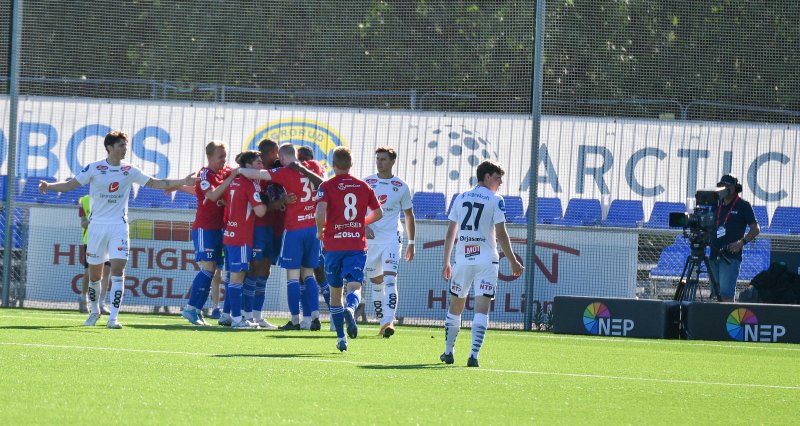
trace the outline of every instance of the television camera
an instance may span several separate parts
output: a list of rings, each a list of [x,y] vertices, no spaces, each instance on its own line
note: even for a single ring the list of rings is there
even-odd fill
[[[686,301],[691,301],[695,299],[699,284],[700,265],[704,265],[709,277],[709,287],[713,289],[712,294],[716,295],[718,301],[721,301],[718,282],[711,269],[706,249],[711,244],[713,233],[717,231],[717,222],[716,211],[720,200],[729,194],[725,186],[695,191],[695,207],[692,213],[688,214],[681,212],[670,213],[669,222],[670,227],[682,227],[684,236],[689,240],[690,253],[686,260],[673,300]],[[719,254],[723,260],[727,261],[723,251]]]

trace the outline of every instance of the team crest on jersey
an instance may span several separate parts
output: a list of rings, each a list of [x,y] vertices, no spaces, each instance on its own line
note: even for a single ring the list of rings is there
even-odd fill
[[[200,182],[200,187],[202,191],[205,191],[209,189],[211,185],[208,181],[204,180]]]
[[[480,246],[478,245],[465,245],[464,248],[464,254],[465,258],[468,258],[480,255]]]
[[[332,175],[333,150],[339,146],[348,146],[335,129],[325,123],[303,119],[287,119],[270,122],[256,129],[245,142],[243,150],[257,150],[258,143],[267,138],[274,140],[279,144],[290,143],[296,146],[308,146],[314,151],[314,157],[329,171],[329,176]]]
[[[108,166],[102,165],[97,165],[96,168],[97,170],[104,171],[108,170]]]
[[[120,186],[119,182],[114,182],[110,183],[108,188],[108,192],[112,193],[118,191]]]

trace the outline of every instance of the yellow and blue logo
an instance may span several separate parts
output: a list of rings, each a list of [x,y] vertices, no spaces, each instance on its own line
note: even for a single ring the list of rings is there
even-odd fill
[[[257,150],[258,143],[267,138],[273,139],[280,145],[286,143],[291,143],[296,146],[309,146],[314,152],[314,157],[324,165],[327,170],[331,170],[333,151],[337,146],[346,146],[345,142],[336,130],[326,124],[311,120],[299,119],[288,119],[271,122],[257,129],[247,140],[244,146],[243,150]]]

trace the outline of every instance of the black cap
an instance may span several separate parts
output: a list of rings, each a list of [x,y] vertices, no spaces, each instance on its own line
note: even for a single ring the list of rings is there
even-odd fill
[[[717,185],[719,186],[726,185],[738,185],[739,183],[738,179],[730,174],[726,174],[721,177]]]

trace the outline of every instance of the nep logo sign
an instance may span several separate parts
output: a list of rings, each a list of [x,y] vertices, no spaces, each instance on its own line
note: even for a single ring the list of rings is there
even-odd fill
[[[588,332],[595,335],[626,336],[634,327],[634,320],[628,319],[612,318],[609,310],[603,303],[595,302],[587,306],[584,311],[583,318],[584,326]]]
[[[769,342],[776,342],[778,338],[785,335],[785,327],[780,325],[759,324],[756,315],[751,311],[745,308],[738,308],[731,312],[727,318],[726,325],[727,331],[731,338],[738,341]]]

